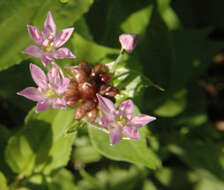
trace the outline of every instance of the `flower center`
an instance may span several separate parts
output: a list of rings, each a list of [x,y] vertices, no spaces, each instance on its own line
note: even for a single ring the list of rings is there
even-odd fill
[[[128,120],[127,118],[121,116],[117,116],[115,119],[115,120],[118,125],[123,127],[124,126],[127,124]]]
[[[54,42],[50,42],[52,43],[48,43],[48,44],[44,49],[45,52],[52,52],[53,50],[53,48]]]
[[[55,91],[54,91],[50,89],[49,89],[45,91],[45,95],[49,98],[55,98],[56,96],[56,95]]]

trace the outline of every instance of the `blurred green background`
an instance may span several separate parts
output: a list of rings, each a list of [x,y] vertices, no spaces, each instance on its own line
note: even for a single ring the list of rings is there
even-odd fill
[[[133,190],[224,190],[224,184],[224,73],[224,16],[223,12],[224,1],[216,0],[100,0],[24,0],[0,0],[0,161],[0,190],[16,190],[116,190],[120,189]],[[15,94],[26,87],[34,85],[29,72],[29,62],[41,65],[41,61],[21,53],[29,45],[34,44],[27,33],[27,23],[41,28],[49,10],[51,11],[59,32],[63,28],[74,26],[75,32],[70,40],[64,45],[72,50],[78,59],[73,60],[67,59],[56,62],[61,66],[77,64],[81,61],[86,61],[91,64],[107,63],[115,59],[119,52],[120,45],[118,39],[119,35],[123,33],[135,33],[140,35],[140,39],[133,53],[125,56],[117,72],[129,72],[123,79],[119,78],[113,82],[122,90],[121,99],[132,98],[142,113],[157,116],[157,120],[141,131],[141,142],[123,142],[110,148],[108,136],[87,126],[81,122],[73,122],[73,110],[61,111],[50,110],[37,116],[32,109],[35,104]],[[161,87],[166,91],[158,90],[153,83]]]

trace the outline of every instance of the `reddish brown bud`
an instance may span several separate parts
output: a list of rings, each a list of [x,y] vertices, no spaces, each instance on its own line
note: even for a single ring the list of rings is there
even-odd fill
[[[75,113],[75,119],[78,120],[84,117],[87,113],[88,112],[89,112],[95,108],[96,106],[96,105],[93,101],[89,100],[85,101],[80,105],[76,108]]]
[[[96,118],[98,113],[98,109],[96,108],[91,111],[87,113],[88,118],[92,121],[95,121]]]
[[[87,80],[87,76],[85,72],[86,71],[84,71],[79,68],[76,68],[72,70],[73,77],[76,82],[79,83],[85,82]]]
[[[109,71],[108,70],[105,65],[101,64],[96,65],[92,70],[91,75],[93,77],[94,77],[100,74],[100,73],[104,73]]]
[[[99,76],[102,82],[106,83],[110,81],[111,77],[109,74],[108,74],[103,73],[99,74]]]
[[[87,76],[89,76],[91,72],[91,68],[89,64],[85,62],[81,62],[79,66],[79,68],[85,72]]]
[[[90,83],[88,82],[83,82],[85,83],[80,83],[78,87],[79,90],[82,98],[85,99],[89,99],[91,98],[96,94],[94,86]]]

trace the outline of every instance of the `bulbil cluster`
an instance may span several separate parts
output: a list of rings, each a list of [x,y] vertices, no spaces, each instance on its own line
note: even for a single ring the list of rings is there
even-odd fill
[[[77,66],[67,68],[72,75],[73,79],[70,82],[64,95],[68,105],[72,106],[76,106],[75,113],[75,119],[82,119],[86,114],[88,118],[93,121],[96,119],[99,108],[98,105],[98,100],[96,96],[97,93],[103,96],[108,98],[114,102],[115,102],[114,96],[118,94],[118,89],[109,85],[110,79],[111,81],[111,76],[108,69],[105,65],[101,64],[96,65],[92,68],[87,62],[82,62]]]

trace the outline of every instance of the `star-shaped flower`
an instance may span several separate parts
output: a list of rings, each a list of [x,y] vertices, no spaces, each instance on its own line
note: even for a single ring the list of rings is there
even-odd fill
[[[24,54],[25,53],[37,58],[41,58],[41,60],[44,66],[49,65],[54,59],[75,58],[75,56],[68,48],[64,48],[56,49],[60,47],[65,43],[66,43],[71,36],[74,30],[74,28],[70,28],[64,29],[58,34],[56,36],[56,27],[55,23],[51,14],[51,12],[48,12],[48,15],[44,23],[43,29],[42,33],[37,27],[29,25],[27,26],[30,37],[41,47],[39,48],[34,45],[29,46],[28,48],[24,50]]]
[[[155,120],[157,118],[147,115],[143,114],[139,114],[134,116],[132,116],[134,111],[134,105],[132,101],[133,100],[127,100],[121,103],[119,108],[120,109],[116,110],[114,103],[108,99],[98,94],[97,93],[97,97],[99,101],[101,110],[104,114],[104,115],[100,120],[100,125],[108,127],[112,127],[112,128],[109,133],[110,133],[110,140],[111,144],[115,144],[119,142],[122,138],[122,134],[126,135],[127,137],[131,139],[138,140],[140,139],[140,135],[137,129],[143,126],[144,126],[148,123]]]
[[[56,64],[53,64],[52,68],[51,68],[46,76],[44,72],[37,66],[33,64],[30,64],[30,71],[33,79],[36,84],[37,84],[38,88],[32,87],[28,87],[21,91],[16,94],[20,95],[26,97],[26,98],[37,102],[37,104],[36,113],[41,112],[49,108],[52,103],[54,109],[59,108],[65,109],[66,107],[66,102],[63,96],[63,94],[67,87],[70,81],[70,79],[62,76],[60,76],[60,74]]]

